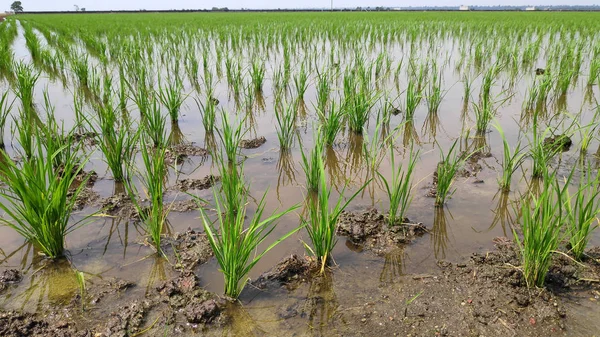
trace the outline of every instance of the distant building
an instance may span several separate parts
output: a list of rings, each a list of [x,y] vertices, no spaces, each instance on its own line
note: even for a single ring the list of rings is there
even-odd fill
[[[525,10],[528,11],[536,11],[537,9],[536,7],[532,6],[530,7],[526,7]]]
[[[459,8],[460,11],[469,11],[470,9],[470,7],[465,5],[461,5]]]

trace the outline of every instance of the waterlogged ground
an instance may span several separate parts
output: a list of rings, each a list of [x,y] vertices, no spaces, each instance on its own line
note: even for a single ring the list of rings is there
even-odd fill
[[[549,163],[565,176],[578,161],[589,163],[589,170],[597,173],[599,145],[596,128],[587,153],[580,152],[584,127],[595,120],[599,92],[597,82],[589,83],[591,63],[598,48],[597,14],[475,14],[471,17],[446,14],[389,13],[383,14],[335,14],[330,23],[326,14],[145,15],[116,16],[17,16],[2,24],[18,27],[12,46],[14,60],[34,64],[42,73],[35,90],[38,107],[42,106],[45,91],[68,128],[75,124],[74,93],[79,89],[68,60],[84,57],[98,79],[106,72],[115,76],[114,91],[120,86],[114,40],[127,29],[142,32],[129,45],[149,53],[142,57],[153,77],[168,76],[179,63],[184,73],[188,54],[207,62],[219,109],[244,119],[248,129],[245,139],[264,137],[266,142],[253,149],[243,149],[244,171],[254,199],[267,192],[265,213],[302,203],[306,194],[299,147],[310,149],[319,120],[316,113],[318,73],[331,73],[331,99],[342,100],[344,73],[356,68],[358,55],[366,65],[384,64],[370,84],[377,96],[364,137],[345,130],[326,152],[327,179],[339,194],[348,182],[347,196],[372,177],[363,148],[382,143],[376,122],[388,102],[402,111],[408,82],[414,80],[411,69],[439,69],[444,97],[438,111],[431,114],[424,99],[410,121],[403,114],[392,115],[385,131],[396,145],[396,159],[405,162],[410,144],[421,151],[414,178],[413,203],[406,213],[416,229],[405,243],[373,247],[367,242],[340,236],[333,254],[336,265],[324,275],[291,271],[284,285],[270,281],[265,287],[249,284],[237,304],[219,299],[224,284],[215,259],[210,258],[197,208],[187,192],[211,202],[213,180],[205,177],[218,174],[210,156],[196,148],[170,169],[166,198],[173,206],[165,236],[169,260],[156,258],[126,197],[121,197],[94,142],[84,147],[91,159],[84,170],[98,174],[72,221],[95,214],[67,238],[69,261],[49,262],[10,228],[0,227],[0,282],[0,308],[5,311],[16,310],[40,316],[20,318],[11,313],[0,315],[10,337],[32,320],[28,333],[49,334],[161,335],[203,333],[209,335],[254,336],[473,335],[589,336],[600,332],[596,264],[592,258],[583,266],[558,257],[547,290],[526,290],[517,270],[519,262],[510,248],[520,203],[531,184],[531,162],[529,157],[515,173],[511,193],[499,194],[497,180],[502,171],[502,138],[493,126],[484,136],[475,136],[473,104],[477,104],[483,75],[505,52],[514,55],[516,65],[506,65],[496,78],[491,92],[498,102],[495,118],[512,146],[528,144],[532,132],[525,106],[537,77],[536,67],[558,73],[557,65],[571,47],[580,52],[581,68],[564,96],[549,98],[543,125],[555,134],[568,133],[574,144]],[[290,152],[280,152],[274,113],[278,77],[289,61],[292,78],[305,66],[309,79],[296,126],[299,136]],[[198,71],[199,90],[189,74],[183,73],[186,98],[178,124],[169,125],[182,147],[212,148],[195,98],[205,100],[206,72]],[[443,209],[434,207],[434,199],[428,197],[441,150],[447,151],[457,139],[459,151],[479,153],[467,162],[455,182],[456,190]],[[239,63],[244,84],[252,83],[247,70],[259,59],[266,72],[261,94],[244,92],[237,104],[223,65],[229,57]],[[252,281],[295,253],[305,263],[307,234],[302,230],[267,254],[250,273]],[[350,206],[348,212],[385,212],[389,207],[380,182],[375,178]],[[24,25],[32,28],[44,50],[65,57],[64,76],[54,74],[34,58],[24,36]],[[283,217],[273,235],[273,240],[300,225],[300,213]],[[20,146],[8,122],[5,133],[6,151],[15,157]],[[107,48],[108,61],[102,61],[88,41],[96,33]],[[389,150],[381,150],[380,174],[390,176]],[[465,106],[464,79],[469,77],[473,91]],[[291,79],[284,97],[295,100],[295,85]],[[48,37],[73,33],[74,39],[48,41]],[[73,269],[83,272],[86,286],[84,293]],[[135,120],[140,113],[131,99],[127,108]],[[600,234],[594,234],[589,247],[600,245]],[[94,115],[93,107],[85,102],[84,113]],[[0,89],[10,91],[10,81],[3,80]],[[10,270],[19,270],[19,275],[9,278]],[[576,41],[565,47],[560,40]],[[39,321],[48,316],[49,326]],[[539,40],[539,48],[529,47]],[[207,44],[196,42],[207,37]]]

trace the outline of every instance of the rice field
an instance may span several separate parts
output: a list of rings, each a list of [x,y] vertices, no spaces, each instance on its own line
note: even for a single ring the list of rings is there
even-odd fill
[[[587,249],[599,245],[600,135],[600,16],[593,13],[247,13],[57,14],[8,16],[0,25],[0,209],[0,271],[19,269],[24,281],[0,294],[0,309],[41,313],[68,305],[72,296],[80,296],[83,320],[98,321],[86,314],[88,287],[113,277],[138,285],[126,298],[148,297],[152,290],[178,275],[187,258],[178,236],[190,228],[205,235],[213,257],[191,269],[203,290],[238,300],[244,309],[230,309],[229,335],[281,334],[326,335],[326,331],[344,331],[333,318],[358,290],[365,301],[407,275],[434,274],[442,261],[463,265],[473,253],[487,253],[500,241],[515,247],[519,265],[514,266],[530,291],[548,288],[547,277],[557,256],[591,264]],[[258,291],[254,280],[293,253],[315,266],[315,281],[290,290]],[[377,211],[385,223],[380,233],[403,233],[408,240],[370,249],[368,234],[340,233],[341,218]],[[274,314],[295,296],[314,304],[314,290],[325,306],[292,319],[285,330],[275,322],[288,317]],[[571,314],[581,336],[600,329],[586,309]],[[149,318],[134,334],[167,335],[171,326]],[[397,300],[408,309],[419,304],[419,294]],[[422,226],[424,234],[414,237],[407,234]],[[95,314],[116,310],[110,305]]]

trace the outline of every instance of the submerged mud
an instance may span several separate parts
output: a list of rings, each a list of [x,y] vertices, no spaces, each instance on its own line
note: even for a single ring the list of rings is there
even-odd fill
[[[379,255],[386,253],[402,244],[408,244],[415,238],[427,233],[426,227],[420,223],[413,223],[408,219],[405,218],[401,223],[390,226],[387,218],[375,209],[371,209],[363,212],[350,212],[344,211],[340,216],[337,234],[348,238],[353,244],[365,249],[370,250]]]
[[[240,143],[240,147],[246,149],[255,149],[261,146],[266,143],[266,138],[263,136],[257,138],[251,139],[242,140]]]

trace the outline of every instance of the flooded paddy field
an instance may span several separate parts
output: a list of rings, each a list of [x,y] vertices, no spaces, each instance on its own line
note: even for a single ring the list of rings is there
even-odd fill
[[[459,336],[463,335],[586,336],[598,334],[599,265],[598,235],[600,144],[598,136],[600,62],[599,15],[590,13],[196,13],[192,14],[144,14],[16,15],[0,23],[0,120],[3,133],[0,246],[0,335],[5,336],[275,336]]]

